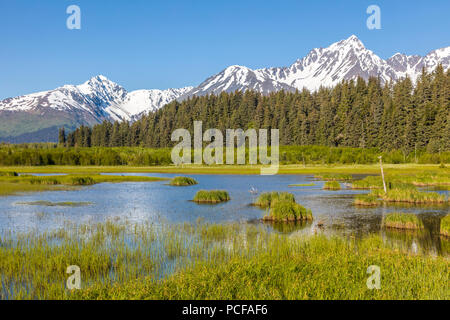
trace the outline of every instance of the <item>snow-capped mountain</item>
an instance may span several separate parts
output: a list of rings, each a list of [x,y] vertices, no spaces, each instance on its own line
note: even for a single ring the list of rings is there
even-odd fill
[[[119,85],[100,75],[95,77],[80,85],[68,85],[52,90],[6,99],[0,102],[0,140],[21,141],[18,137],[25,135],[26,142],[42,135],[54,137],[58,127],[64,126],[70,130],[82,124],[91,125],[106,120],[135,120],[145,113],[151,112],[174,100],[182,100],[196,95],[215,94],[240,90],[253,90],[266,94],[280,90],[293,91],[305,88],[312,91],[317,90],[320,86],[331,87],[344,80],[354,79],[359,76],[367,80],[371,76],[379,77],[383,82],[399,79],[408,76],[415,82],[424,67],[429,71],[433,71],[438,64],[442,64],[446,71],[450,66],[450,47],[435,50],[423,57],[416,55],[410,56],[398,53],[385,61],[366,48],[356,36],[352,35],[347,39],[332,44],[328,47],[313,49],[304,57],[296,61],[289,67],[266,68],[253,70],[247,67],[234,65],[207,79],[196,87],[187,87],[179,89],[155,90],[140,90],[129,92]]]
[[[223,91],[228,91],[252,89],[265,94],[282,89],[292,91],[305,88],[315,92],[320,86],[331,87],[344,80],[356,79],[359,75],[366,80],[372,76],[379,77],[383,82],[392,80],[396,81],[408,75],[414,82],[424,67],[431,72],[440,62],[447,71],[450,65],[450,47],[436,50],[423,57],[397,54],[387,60],[383,60],[370,50],[366,49],[364,45],[356,36],[352,35],[347,39],[335,43],[326,48],[313,49],[303,58],[296,61],[289,67],[267,68],[253,70],[243,66],[232,66],[209,78],[184,96],[212,94],[217,94]]]
[[[144,112],[154,111],[189,91],[192,87],[178,89],[156,90],[140,90],[128,92],[122,87],[103,76],[99,75],[80,85],[67,85],[53,90],[36,93],[0,101],[0,111],[36,111],[40,109],[49,108],[56,111],[77,112],[85,113],[99,120],[110,118],[114,120],[130,120],[135,116]]]

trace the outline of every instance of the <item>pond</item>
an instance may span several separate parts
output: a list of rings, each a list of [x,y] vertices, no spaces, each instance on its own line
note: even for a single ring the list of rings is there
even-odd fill
[[[262,224],[261,219],[267,211],[250,205],[258,196],[250,193],[251,188],[256,189],[259,193],[269,191],[287,191],[294,194],[297,202],[313,211],[314,223],[292,224],[267,224],[267,227],[275,232],[292,233],[324,233],[329,235],[336,234],[352,237],[359,237],[372,233],[381,233],[386,240],[407,247],[413,251],[423,250],[440,255],[447,245],[443,245],[444,240],[439,235],[439,220],[450,211],[447,205],[424,206],[414,205],[410,206],[386,205],[371,208],[357,207],[353,205],[354,195],[369,192],[365,190],[349,190],[342,184],[343,189],[336,191],[321,190],[325,181],[316,181],[312,175],[281,175],[271,176],[249,175],[194,175],[187,175],[197,180],[199,185],[184,187],[169,186],[167,181],[144,183],[103,183],[71,191],[55,191],[4,197],[0,197],[0,232],[16,231],[25,232],[32,230],[43,231],[63,227],[65,222],[88,223],[103,222],[110,218],[120,218],[137,223],[146,221],[171,223],[194,222],[201,220],[212,223],[220,223],[237,222]],[[391,231],[385,231],[381,228],[382,216],[393,211],[416,213],[424,223],[425,231],[418,233]],[[214,205],[200,204],[190,201],[199,189],[225,189],[230,193],[231,201]],[[28,205],[23,202],[43,202],[56,202],[91,203],[83,206],[62,206]],[[118,175],[140,175],[172,178],[174,174],[123,173]],[[313,186],[288,187],[291,184],[310,184],[313,181]],[[449,191],[438,191],[447,195]],[[317,227],[318,222],[324,227]]]

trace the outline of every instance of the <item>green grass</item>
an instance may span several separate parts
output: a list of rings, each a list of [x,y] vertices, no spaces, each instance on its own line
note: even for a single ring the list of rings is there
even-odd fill
[[[5,299],[233,299],[435,299],[449,300],[450,296],[448,289],[448,258],[440,256],[410,255],[401,249],[393,248],[378,235],[357,240],[320,236],[292,236],[268,232],[265,227],[238,223],[217,225],[199,224],[161,225],[109,221],[105,223],[80,225],[68,224],[65,228],[42,234],[35,233],[5,235],[0,240],[0,273],[3,281],[0,290],[0,298]],[[81,271],[81,290],[69,291],[64,287],[68,277],[66,270],[69,265],[78,265]],[[381,290],[369,290],[365,284],[369,275],[365,272],[370,265],[379,265],[381,270]],[[168,261],[175,266],[175,273],[166,275]]]
[[[270,208],[269,214],[263,218],[266,221],[285,221],[283,222],[294,221],[313,220],[313,218],[311,210],[305,208],[301,205],[290,201],[276,200],[271,203]]]
[[[339,182],[337,181],[329,181],[325,182],[323,189],[326,190],[341,190],[341,187]]]
[[[13,171],[0,171],[0,176],[18,176],[18,173]]]
[[[87,206],[93,204],[90,202],[60,202],[42,201],[35,201],[31,202],[19,202],[16,204],[25,205],[44,206],[54,207],[55,206],[72,207],[76,207]]]
[[[261,165],[190,165],[176,166],[172,165],[160,166],[127,166],[123,165],[111,166],[66,166],[49,165],[45,166],[16,166],[0,167],[0,172],[5,171],[14,171],[22,173],[82,173],[87,174],[110,173],[169,173],[192,174],[260,174]],[[375,164],[363,165],[358,164],[348,165],[339,164],[321,165],[315,164],[306,166],[295,164],[290,165],[280,165],[278,174],[327,174],[331,173],[342,174],[379,174],[380,170],[379,165]],[[426,164],[384,164],[385,174],[399,174],[407,176],[414,176],[421,173],[426,172],[434,174],[450,174],[450,169],[440,169],[438,165]]]
[[[130,182],[149,182],[167,180],[166,178],[139,176],[124,176],[102,175],[98,174],[90,175],[80,175],[70,174],[72,175],[58,176],[33,176],[29,175],[13,176],[0,176],[0,196],[5,196],[25,192],[37,192],[57,190],[69,190],[71,187],[84,186],[107,182],[111,183]]]
[[[354,204],[360,206],[376,206],[380,205],[381,202],[379,201],[377,196],[369,194],[370,195],[360,194],[358,195],[356,195],[354,200]]]
[[[223,190],[199,190],[194,197],[193,201],[199,203],[218,203],[228,201],[230,200],[230,197],[227,191]]]
[[[173,186],[186,186],[195,185],[199,183],[194,179],[189,177],[185,177],[180,176],[172,178],[169,184]]]
[[[261,193],[253,205],[258,206],[262,208],[266,208],[270,207],[271,203],[277,201],[285,201],[293,203],[295,203],[295,198],[293,194],[286,192],[267,192],[265,193]]]
[[[382,223],[385,228],[403,229],[414,230],[419,230],[424,228],[423,224],[421,220],[415,214],[401,213],[393,212],[395,213],[390,213],[386,215],[383,219],[383,223]]]
[[[440,234],[446,236],[446,237],[450,237],[450,214],[447,215],[441,219],[440,228]]]
[[[315,186],[315,184],[313,183],[304,183],[302,184],[290,184],[287,186],[292,187],[304,187],[311,186]]]
[[[406,186],[416,186],[420,187],[431,186],[446,186],[450,185],[450,171],[445,169],[440,171],[419,170],[414,174],[401,174],[392,172],[386,175],[385,181],[388,189],[397,188],[402,188]],[[353,181],[352,186],[353,189],[378,189],[383,188],[382,180],[380,176],[367,176],[366,178],[359,180]]]
[[[381,196],[384,201],[389,202],[401,202],[417,204],[430,204],[439,203],[443,204],[448,202],[447,196],[443,194],[439,194],[435,192],[422,192],[415,189],[406,188],[400,189],[394,189],[388,190],[385,195],[383,191],[379,190],[378,191],[372,190],[371,194],[375,196]]]

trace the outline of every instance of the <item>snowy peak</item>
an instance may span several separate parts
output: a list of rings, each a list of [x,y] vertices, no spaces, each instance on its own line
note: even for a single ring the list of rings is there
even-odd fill
[[[79,85],[65,85],[56,89],[13,98],[6,99],[0,102],[0,111],[21,111],[36,112],[43,109],[49,108],[57,111],[74,112],[86,112],[99,121],[109,118],[113,120],[130,120],[142,113],[146,112],[153,111],[174,100],[193,88],[189,87],[178,89],[156,90],[140,90],[128,92],[121,86],[102,75],[98,75]]]
[[[382,82],[396,81],[403,77],[408,76],[415,81],[424,66],[430,72],[441,62],[446,70],[450,67],[450,47],[436,50],[431,52],[426,57],[397,54],[387,60],[383,60],[372,51],[366,48],[357,36],[351,35],[350,37],[332,44],[328,47],[312,49],[306,56],[296,61],[289,67],[273,68],[266,68],[254,70],[241,66],[232,66],[209,78],[188,94],[191,95],[201,95],[225,91],[230,92],[236,90],[255,90],[264,94],[283,89],[289,91],[306,88],[313,91],[318,90],[321,86],[331,87],[344,80],[355,79],[359,76],[366,80],[370,77],[379,77]]]

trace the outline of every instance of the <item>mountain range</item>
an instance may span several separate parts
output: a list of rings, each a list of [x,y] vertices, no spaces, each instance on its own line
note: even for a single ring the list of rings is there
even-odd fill
[[[322,86],[331,87],[344,80],[354,79],[360,76],[367,80],[370,76],[379,77],[382,82],[395,81],[408,76],[415,82],[423,68],[431,72],[438,64],[442,64],[446,71],[450,66],[450,46],[432,51],[425,56],[401,54],[397,53],[385,61],[366,48],[356,36],[352,35],[347,39],[334,43],[326,48],[313,49],[304,57],[296,61],[289,67],[266,68],[253,70],[243,66],[233,65],[207,79],[198,86],[163,90],[156,89],[128,91],[118,84],[101,75],[94,77],[80,85],[66,85],[55,89],[2,100],[0,104],[0,141],[23,142],[56,141],[58,129],[63,126],[70,131],[80,125],[92,125],[105,121],[132,121],[139,118],[142,114],[155,111],[171,101],[186,99],[190,97],[225,92],[252,90],[267,94],[280,90],[293,91],[305,88],[314,91]]]

